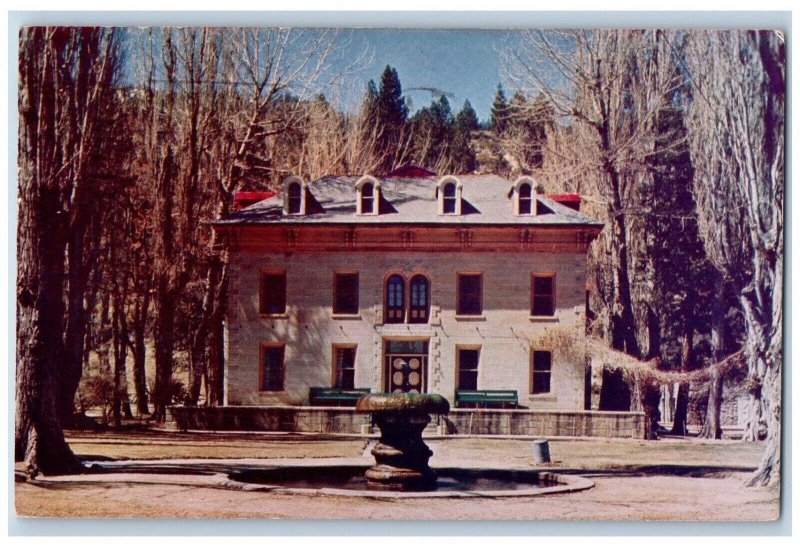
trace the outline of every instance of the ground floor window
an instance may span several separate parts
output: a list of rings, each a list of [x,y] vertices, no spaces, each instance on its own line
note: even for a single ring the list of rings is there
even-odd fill
[[[355,364],[356,346],[334,346],[334,383],[333,387],[341,389],[354,389],[354,384]]]
[[[550,393],[551,389],[552,355],[550,351],[533,350],[531,360],[531,393],[535,394]]]
[[[261,347],[261,363],[260,380],[259,384],[261,391],[283,391],[284,387],[284,368],[285,346],[281,345],[265,345]]]
[[[480,350],[479,348],[458,348],[457,353],[458,379],[457,389],[462,390],[478,390],[478,369]]]

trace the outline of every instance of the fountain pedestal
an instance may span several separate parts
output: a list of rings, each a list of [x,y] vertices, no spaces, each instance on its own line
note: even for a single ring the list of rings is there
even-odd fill
[[[399,393],[397,394],[371,394],[361,398],[356,405],[356,411],[371,413],[381,432],[381,438],[372,451],[376,464],[365,472],[369,485],[376,488],[402,490],[422,490],[435,488],[437,475],[427,464],[432,452],[422,440],[422,432],[431,420],[430,414],[446,414],[449,410],[449,403],[442,396],[433,394],[419,394]]]

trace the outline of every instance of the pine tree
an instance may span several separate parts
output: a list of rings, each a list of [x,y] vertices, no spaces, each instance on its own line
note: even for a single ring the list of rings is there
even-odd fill
[[[379,149],[384,157],[381,167],[383,171],[391,170],[396,160],[402,133],[408,118],[408,109],[402,94],[402,88],[397,71],[388,64],[382,75],[377,97],[376,108],[377,116],[376,122],[381,129],[378,139]],[[368,94],[374,90],[374,85],[368,89]]]
[[[490,125],[496,134],[502,134],[505,130],[507,126],[508,112],[508,103],[501,83],[498,86],[491,109],[491,114]]]
[[[463,133],[467,133],[479,129],[479,122],[476,113],[468,99],[467,99],[456,117],[456,124],[459,130]]]

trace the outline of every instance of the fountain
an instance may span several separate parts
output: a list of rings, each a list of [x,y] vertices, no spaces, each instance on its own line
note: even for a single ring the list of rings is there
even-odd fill
[[[449,410],[449,403],[443,396],[434,394],[393,393],[380,393],[363,396],[357,403],[355,411],[372,414],[374,420],[381,432],[381,438],[371,452],[377,463],[364,473],[370,487],[379,489],[398,490],[430,490],[435,488],[437,475],[429,466],[428,462],[432,452],[422,440],[422,432],[431,421],[430,414],[446,414]]]
[[[433,453],[422,439],[422,432],[431,420],[430,414],[448,414],[450,406],[445,398],[438,394],[379,393],[363,396],[356,404],[356,412],[372,414],[373,422],[380,428],[381,436],[371,451],[376,463],[370,467],[348,463],[321,465],[305,462],[232,470],[228,473],[216,475],[217,487],[299,494],[354,495],[376,498],[455,497],[472,497],[478,494],[486,496],[534,496],[543,494],[569,492],[591,488],[594,484],[589,480],[578,476],[557,474],[550,471],[531,469],[510,469],[439,467],[434,471],[428,463]]]

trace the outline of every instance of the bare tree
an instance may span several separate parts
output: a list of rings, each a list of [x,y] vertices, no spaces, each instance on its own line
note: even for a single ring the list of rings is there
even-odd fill
[[[30,473],[61,473],[79,470],[80,464],[65,442],[57,408],[62,396],[61,385],[73,371],[63,369],[65,312],[66,252],[69,237],[84,211],[79,204],[90,190],[91,176],[102,140],[98,125],[103,107],[111,98],[118,61],[115,32],[110,29],[28,27],[20,30],[19,77],[19,185],[17,309],[17,344],[15,460],[24,460]]]
[[[631,233],[642,204],[638,200],[638,184],[646,175],[646,159],[653,153],[659,111],[672,100],[682,81],[676,67],[676,62],[663,33],[659,31],[525,31],[519,43],[512,43],[505,53],[508,76],[530,95],[543,94],[557,118],[571,120],[569,131],[577,153],[572,166],[588,179],[592,194],[604,207],[608,228],[593,246],[594,252],[607,255],[598,264],[608,264],[607,275],[597,284],[607,310],[608,334],[612,347],[639,358],[649,355],[653,348],[643,348],[641,332],[648,332],[646,322],[637,325],[631,272],[636,266],[630,245]],[[614,409],[626,406],[625,400],[613,402],[607,387],[616,383],[621,389],[622,379],[609,373],[604,376],[605,401]],[[652,405],[653,394],[643,394]]]
[[[745,436],[749,441],[758,438],[760,422],[766,426],[766,448],[758,469],[750,481],[750,485],[774,483],[780,479],[780,462],[783,277],[784,138],[785,60],[783,35],[772,31],[690,32],[686,66],[693,85],[694,97],[690,107],[691,149],[697,172],[696,185],[703,238],[709,256],[740,292],[739,300],[744,316],[750,390],[750,408]]]

